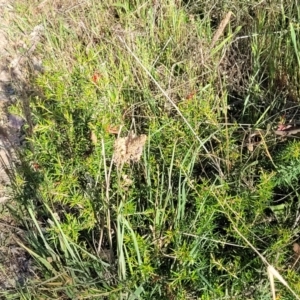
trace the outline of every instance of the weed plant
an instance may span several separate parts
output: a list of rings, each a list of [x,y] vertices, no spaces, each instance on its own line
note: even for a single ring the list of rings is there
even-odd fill
[[[76,4],[71,1],[45,1],[39,5],[33,0],[27,5],[20,1],[15,4],[19,17],[15,21],[17,26],[28,33],[38,24],[43,24],[44,32],[34,54],[43,61],[43,73],[29,75],[31,127],[28,123],[26,144],[20,153],[20,165],[14,175],[11,212],[25,232],[18,240],[36,262],[35,275],[17,290],[3,293],[9,299],[17,296],[23,299],[271,299],[271,290],[267,272],[267,262],[277,270],[296,294],[300,294],[298,262],[299,254],[292,249],[299,237],[299,162],[300,144],[296,137],[280,138],[273,133],[282,118],[297,120],[297,109],[299,93],[299,8],[297,0],[264,2],[218,1],[213,5],[211,1],[84,1]],[[141,160],[116,166],[113,161],[115,139],[128,136],[131,132],[148,135]],[[211,42],[228,11],[234,13],[213,47]],[[278,299],[294,299],[292,293],[278,281],[276,285]],[[13,109],[24,115],[22,108],[17,105]]]

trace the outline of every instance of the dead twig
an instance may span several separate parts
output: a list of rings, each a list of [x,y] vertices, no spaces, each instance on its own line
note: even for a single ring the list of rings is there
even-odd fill
[[[212,49],[215,45],[216,43],[223,33],[226,26],[229,23],[232,13],[233,12],[229,11],[219,25],[219,26],[214,35],[211,44],[210,49]]]
[[[286,130],[277,130],[273,132],[277,135],[279,135],[284,137],[289,136],[293,136],[297,134],[298,133],[300,133],[300,128],[298,127],[294,128],[296,127],[291,127],[290,129]]]

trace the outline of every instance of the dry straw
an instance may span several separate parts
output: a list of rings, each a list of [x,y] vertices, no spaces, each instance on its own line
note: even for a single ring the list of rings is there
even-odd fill
[[[115,140],[114,147],[114,153],[113,160],[116,165],[119,166],[123,165],[125,163],[133,162],[137,162],[140,160],[145,142],[146,142],[147,136],[143,134],[138,136],[131,132],[130,132],[128,136],[126,137],[119,137]]]
[[[230,10],[226,15],[224,19],[221,22],[213,37],[210,48],[211,50],[215,45],[216,43],[222,35],[224,31],[226,26],[229,22],[232,15],[232,13]]]

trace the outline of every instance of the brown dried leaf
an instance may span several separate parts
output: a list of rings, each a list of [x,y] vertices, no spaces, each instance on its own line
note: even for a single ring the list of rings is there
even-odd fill
[[[254,150],[254,148],[253,143],[247,143],[247,147],[248,151],[253,152]]]
[[[131,186],[133,184],[133,180],[128,177],[130,176],[123,174],[122,176],[123,182],[123,186]]]
[[[298,270],[299,266],[300,252],[300,245],[298,243],[294,243],[293,246],[294,255],[293,256],[293,262],[292,269],[297,268]]]
[[[145,142],[146,142],[147,136],[143,134],[139,136],[135,136],[132,132],[127,137],[119,138],[116,139],[114,145],[114,153],[113,160],[116,165],[121,165],[125,163],[129,163],[130,161],[137,162],[140,160]]]
[[[90,137],[92,144],[96,145],[97,143],[97,137],[94,131],[91,131],[90,136]]]
[[[121,126],[122,125],[115,126],[109,125],[106,130],[108,133],[113,134],[118,134],[120,130]]]
[[[127,137],[122,137],[124,138],[118,138],[115,140],[114,147],[114,153],[113,160],[116,165],[120,165],[125,162],[127,161],[127,150],[126,145]]]
[[[300,245],[298,243],[294,243],[293,246],[293,250],[295,253],[296,254],[299,256],[300,254]]]

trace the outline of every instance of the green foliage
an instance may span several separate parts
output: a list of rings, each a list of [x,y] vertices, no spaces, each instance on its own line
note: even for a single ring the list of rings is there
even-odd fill
[[[33,129],[28,130],[26,144],[20,155],[21,163],[14,178],[13,196],[17,205],[10,210],[26,230],[22,244],[37,264],[38,275],[36,281],[31,280],[19,290],[24,296],[39,299],[182,299],[270,299],[269,286],[265,264],[253,249],[257,250],[295,286],[300,274],[289,268],[293,242],[298,238],[297,222],[299,162],[300,144],[296,141],[280,142],[267,130],[277,121],[279,105],[271,94],[275,89],[276,67],[285,68],[288,73],[295,58],[297,29],[295,25],[287,35],[283,30],[278,40],[259,29],[280,30],[281,17],[296,18],[288,7],[263,9],[251,3],[253,18],[243,9],[237,10],[236,19],[224,31],[226,42],[218,41],[215,49],[210,49],[211,40],[222,18],[221,9],[236,9],[243,4],[237,1],[222,1],[214,8],[207,2],[200,7],[199,1],[153,3],[134,1],[121,1],[104,4],[88,1],[56,18],[50,15],[44,22],[45,27],[43,48],[35,51],[43,57],[44,72],[32,78],[30,104]],[[243,52],[251,64],[241,78],[229,78],[221,74],[220,67],[236,37],[232,32],[239,32],[243,15],[248,20],[241,32],[247,36],[247,46],[253,53]],[[112,129],[116,125],[122,137],[127,136],[131,130],[148,136],[141,160],[117,167],[113,161],[115,136]],[[256,129],[265,128],[252,151],[244,145],[250,141],[244,122]],[[285,53],[293,51],[294,58],[284,62],[278,44],[285,48]],[[244,87],[235,90],[236,79],[247,81]],[[185,121],[160,89],[164,90],[183,115]],[[243,100],[242,105],[231,105],[234,95]],[[286,200],[280,194],[289,191],[289,196]],[[228,71],[232,57],[226,59]],[[150,79],[149,74],[156,80],[161,88]],[[297,75],[293,80],[293,85],[299,82]],[[148,75],[138,62],[137,58],[147,70]],[[282,294],[289,296],[283,287]]]

